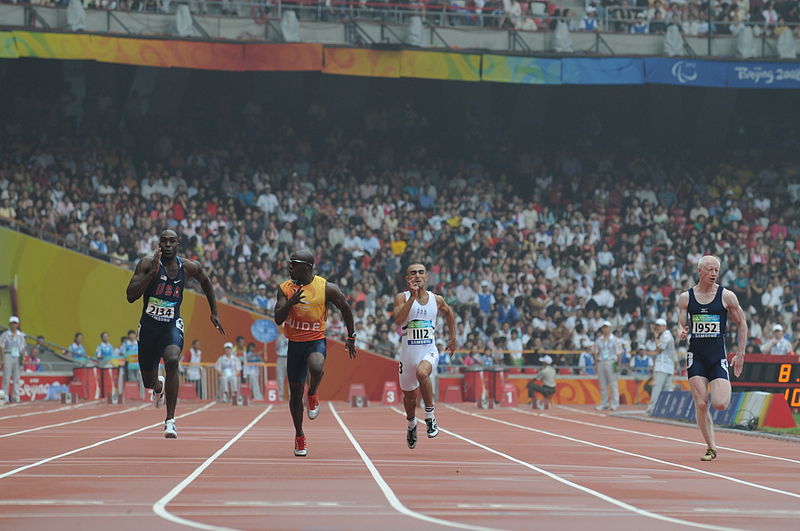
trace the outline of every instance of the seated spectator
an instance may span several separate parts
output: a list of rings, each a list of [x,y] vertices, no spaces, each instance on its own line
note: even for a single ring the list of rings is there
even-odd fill
[[[124,353],[121,347],[124,343],[126,339],[126,336],[122,336],[119,341],[120,347],[114,348],[111,358],[107,359],[105,363],[108,363],[114,367],[124,367],[126,363],[126,358]]]
[[[772,328],[772,337],[763,341],[761,348],[762,353],[767,354],[779,355],[794,354],[791,341],[785,337],[783,326],[779,324],[774,324]]]
[[[636,355],[633,356],[630,361],[630,365],[632,373],[635,379],[640,380],[645,380],[650,377],[653,364],[653,360],[644,348],[638,348]]]
[[[630,33],[635,34],[645,34],[649,33],[649,24],[646,18],[647,14],[643,11],[640,11],[637,15],[636,21],[631,25],[630,29]]]
[[[24,372],[36,372],[43,371],[43,367],[36,347],[35,346],[24,356],[23,363],[23,368]]]
[[[594,362],[594,357],[591,351],[591,341],[587,338],[583,338],[581,341],[581,351],[578,360],[579,373],[586,375],[595,375]]]
[[[259,308],[264,311],[268,311],[273,309],[274,305],[271,299],[267,293],[267,285],[262,283],[258,285],[258,291],[257,295],[253,299],[253,304]]]
[[[104,331],[102,332],[100,337],[101,341],[97,346],[95,350],[95,360],[98,364],[103,365],[110,362],[110,361],[114,356],[115,349],[110,342],[109,333]]]
[[[538,408],[537,401],[535,394],[537,392],[543,395],[544,399],[544,409],[549,409],[550,405],[550,399],[556,391],[556,380],[555,382],[556,370],[552,365],[553,361],[552,356],[546,355],[540,358],[540,362],[544,364],[543,368],[538,371],[537,378],[528,382],[527,386],[530,399],[533,406],[536,410]],[[539,380],[540,384],[535,383]]]
[[[583,31],[599,31],[598,22],[596,16],[596,11],[597,11],[595,7],[590,6],[586,8],[584,17],[582,17],[580,24],[579,29]]]
[[[64,354],[79,362],[88,361],[88,359],[85,346],[83,345],[84,335],[78,331],[74,337],[74,341],[64,350]]]

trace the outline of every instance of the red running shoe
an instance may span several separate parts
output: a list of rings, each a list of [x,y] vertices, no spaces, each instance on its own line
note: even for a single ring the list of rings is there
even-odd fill
[[[295,439],[295,444],[294,455],[300,457],[307,456],[307,449],[305,436],[297,436]]]
[[[308,395],[308,401],[307,412],[309,420],[314,420],[319,415],[320,409],[320,404],[317,398],[317,395]]]

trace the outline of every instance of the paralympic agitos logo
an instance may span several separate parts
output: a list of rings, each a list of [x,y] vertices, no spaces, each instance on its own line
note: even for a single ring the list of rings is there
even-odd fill
[[[677,79],[679,83],[683,84],[694,81],[699,77],[696,68],[696,62],[677,61],[672,67],[671,70],[672,75]]]

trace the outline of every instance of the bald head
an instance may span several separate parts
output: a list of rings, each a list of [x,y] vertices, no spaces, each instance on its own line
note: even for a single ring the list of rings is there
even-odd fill
[[[290,260],[304,262],[310,265],[314,265],[314,256],[310,250],[305,249],[301,249],[296,251],[291,255]]]
[[[313,281],[314,275],[313,271],[314,263],[314,256],[308,249],[302,249],[291,254],[289,262],[289,267],[290,277],[297,285],[306,285]]]
[[[173,259],[176,255],[180,242],[177,234],[174,230],[166,229],[160,233],[159,242],[159,246],[163,258],[167,260]]]

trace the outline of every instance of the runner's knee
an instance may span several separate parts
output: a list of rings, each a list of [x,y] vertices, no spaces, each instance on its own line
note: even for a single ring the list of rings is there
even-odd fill
[[[179,364],[180,356],[180,350],[172,347],[167,347],[164,353],[163,357],[166,368],[173,369],[177,369]]]
[[[726,410],[729,404],[729,399],[721,400],[714,400],[712,397],[712,407],[717,410]]]
[[[706,410],[708,407],[708,402],[707,398],[695,398],[695,404],[698,409],[702,410]]]

